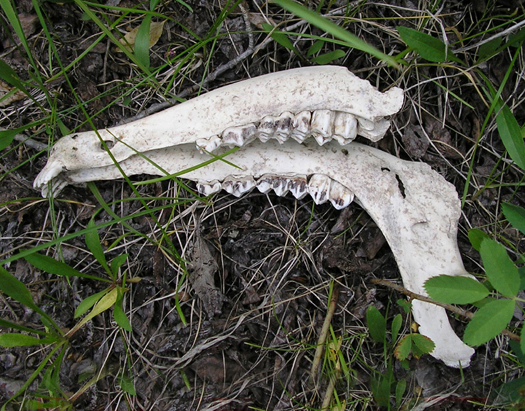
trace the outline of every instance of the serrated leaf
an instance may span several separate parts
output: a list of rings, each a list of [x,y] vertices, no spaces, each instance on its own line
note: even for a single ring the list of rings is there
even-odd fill
[[[502,330],[506,327],[511,320],[514,314],[515,304],[513,300],[501,299],[490,301],[477,311],[472,319],[466,327],[463,340],[467,344],[471,346],[478,346],[487,342],[500,334]]]
[[[410,353],[412,349],[412,334],[408,334],[403,337],[396,346],[394,350],[394,354],[396,358],[400,361],[402,361],[406,359]]]
[[[400,330],[402,325],[402,318],[401,314],[397,314],[393,319],[391,328],[392,330],[392,343],[396,341]]]
[[[369,329],[370,335],[375,341],[381,343],[385,344],[386,330],[386,320],[376,307],[372,306],[369,306],[366,312],[367,325]]]
[[[418,52],[421,57],[432,62],[445,62],[447,58],[447,52],[446,45],[440,40],[429,35],[407,27],[398,26],[397,30],[404,42],[411,48]]]
[[[90,296],[81,301],[81,302],[75,311],[74,316],[74,318],[77,318],[82,315],[86,312],[98,301],[108,292],[112,289],[110,288],[106,288],[106,289],[100,292]]]
[[[435,347],[435,343],[429,338],[420,334],[412,334],[412,338],[413,346],[412,350],[413,354],[416,359],[420,358],[424,354],[428,354],[433,351]]]
[[[517,268],[508,255],[505,249],[502,245],[491,239],[484,239],[480,248],[480,254],[482,259],[486,274],[492,286],[504,296],[510,298],[515,298],[519,290],[520,282],[520,276]]]
[[[461,276],[455,276],[441,275],[436,277],[433,277],[426,281],[424,286],[430,297],[439,302],[450,304],[467,304],[476,302],[488,296],[489,290],[482,284],[472,278]]]
[[[68,277],[80,277],[102,281],[107,281],[101,278],[83,273],[77,270],[62,262],[58,261],[51,257],[37,253],[33,253],[25,257],[26,261],[37,268],[48,273]]]
[[[42,339],[24,334],[14,333],[4,333],[0,335],[0,346],[7,348],[26,346],[30,346],[48,344],[58,341],[56,338],[47,337]]]
[[[525,209],[521,207],[507,203],[502,203],[502,211],[505,217],[514,228],[518,229],[521,233],[525,235]]]
[[[86,245],[91,252],[95,258],[104,268],[111,277],[112,273],[107,264],[104,252],[101,245],[100,238],[93,219],[91,219],[88,224],[86,228],[93,230],[87,232],[85,236]]]
[[[320,55],[314,58],[312,58],[312,62],[313,62],[320,65],[324,65],[328,64],[334,60],[344,57],[346,53],[342,50],[334,50],[334,51],[323,54]]]
[[[486,233],[481,230],[477,229],[470,229],[468,233],[468,237],[474,249],[479,252],[481,246],[481,242],[485,239],[491,238],[486,234]]]
[[[518,123],[511,111],[509,107],[502,102],[501,98],[498,98],[498,102],[496,105],[496,110],[497,114],[496,119],[497,128],[503,143],[510,157],[521,169],[525,170],[525,143]]]

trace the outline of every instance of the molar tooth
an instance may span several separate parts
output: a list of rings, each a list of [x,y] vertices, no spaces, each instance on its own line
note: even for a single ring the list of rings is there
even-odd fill
[[[235,146],[241,147],[246,144],[250,142],[255,138],[256,126],[253,124],[247,124],[247,125],[235,127],[230,127],[224,130],[222,134],[222,142],[232,147]]]
[[[293,126],[294,116],[289,112],[283,112],[279,117],[275,118],[275,131],[274,138],[280,142],[281,144],[288,139],[291,133]]]
[[[283,197],[284,196],[288,193],[289,189],[289,183],[290,179],[285,177],[275,177],[272,184],[272,188],[277,196]]]
[[[306,175],[298,175],[291,178],[289,184],[289,190],[296,199],[301,199],[305,197],[308,193],[308,184]]]
[[[198,149],[201,154],[205,151],[208,152],[212,152],[222,145],[222,139],[217,135],[211,137],[198,139],[196,141],[196,145]]]
[[[196,185],[197,190],[199,194],[206,196],[216,193],[220,191],[222,187],[220,182],[217,180],[207,181],[199,180]]]
[[[332,130],[335,113],[330,110],[317,110],[312,113],[311,128],[311,132],[314,137],[320,146],[324,144],[332,139]]]
[[[259,178],[256,184],[257,189],[262,193],[264,194],[268,193],[271,189],[273,184],[273,180],[274,176],[269,174],[265,174]]]
[[[342,145],[350,144],[349,143],[354,140],[357,134],[357,119],[351,114],[344,112],[336,112],[334,122],[334,138]]]
[[[271,116],[265,116],[261,121],[257,129],[257,136],[261,142],[265,143],[271,138],[272,138],[275,132],[275,118]]]
[[[308,191],[317,205],[325,203],[329,198],[330,187],[332,180],[328,177],[324,175],[318,174],[314,174],[310,179],[308,186]]]
[[[295,116],[293,123],[293,127],[291,137],[298,142],[301,143],[307,138],[309,137],[310,131],[310,125],[312,117],[312,113],[309,111],[302,111]]]
[[[255,182],[253,178],[249,176],[245,177],[237,178],[233,176],[230,176],[225,178],[222,184],[222,189],[235,196],[240,198],[244,194],[252,190],[255,186]]]
[[[346,207],[351,204],[354,198],[354,193],[345,186],[338,182],[333,179],[330,186],[329,196],[329,200],[335,209],[340,210]]]

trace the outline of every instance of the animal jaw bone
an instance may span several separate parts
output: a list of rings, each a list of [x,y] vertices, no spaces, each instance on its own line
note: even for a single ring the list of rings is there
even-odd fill
[[[47,164],[35,181],[35,187],[41,187],[63,172],[91,168],[94,163],[99,167],[112,165],[115,161],[120,162],[136,153],[171,147],[192,142],[210,153],[222,145],[244,145],[258,137],[262,140],[275,139],[282,142],[291,137],[300,142],[312,135],[322,144],[333,137],[342,144],[350,143],[358,134],[376,141],[384,135],[390,123],[387,117],[398,112],[403,102],[403,91],[396,87],[385,93],[378,92],[368,81],[360,79],[343,67],[329,66],[321,66],[288,70],[270,74],[239,82],[207,93],[166,110],[134,122],[104,130],[71,134],[60,139],[53,148]],[[101,141],[105,142],[113,157],[109,155]]]
[[[191,169],[184,177],[198,182],[199,191],[208,194],[224,188],[232,194],[240,195],[256,187],[264,193],[272,189],[282,195],[291,190],[298,199],[310,192],[317,204],[326,201],[342,205],[349,204],[353,197],[371,216],[382,231],[394,254],[406,288],[414,292],[426,295],[423,285],[428,278],[444,273],[452,275],[466,275],[456,243],[457,225],[460,214],[459,201],[454,187],[424,163],[407,162],[375,149],[355,143],[343,149],[333,142],[327,143],[326,148],[321,150],[314,144],[298,145],[288,141],[283,144],[273,141],[266,142],[254,141],[252,144],[227,156],[229,162],[241,168],[235,168],[225,162],[217,161],[204,167],[192,169],[210,158],[205,154],[199,154],[191,143],[163,150],[154,150],[146,153],[150,160],[171,174]],[[413,301],[413,316],[420,325],[419,331],[433,340],[436,346],[431,355],[454,367],[468,366],[473,349],[465,345],[453,331],[443,308],[419,301]],[[60,176],[67,183],[79,183],[85,181],[120,178],[122,173],[114,166],[71,171]],[[139,155],[134,155],[119,164],[125,174],[160,174],[159,169]]]

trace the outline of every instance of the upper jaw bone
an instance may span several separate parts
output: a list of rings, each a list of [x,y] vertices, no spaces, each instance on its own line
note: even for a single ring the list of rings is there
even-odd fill
[[[335,142],[326,143],[326,149],[301,145],[288,141],[281,145],[275,141],[270,141],[265,144],[255,140],[252,144],[228,156],[228,162],[217,161],[200,168],[195,167],[210,158],[204,154],[199,155],[192,144],[163,150],[155,150],[146,153],[150,160],[170,173],[177,173],[186,169],[192,170],[183,176],[194,181],[225,180],[235,196],[243,190],[248,191],[262,175],[297,177],[306,186],[305,174],[311,176],[307,189],[320,204],[326,198],[324,193],[341,190],[345,193],[353,193],[357,202],[369,213],[383,233],[396,259],[406,288],[414,292],[425,295],[424,283],[429,278],[444,273],[452,275],[466,275],[456,243],[457,225],[460,214],[460,205],[455,188],[426,164],[404,161],[373,148],[354,143],[341,150]],[[413,316],[419,324],[420,333],[432,339],[436,345],[431,355],[442,360],[449,366],[468,366],[473,349],[465,345],[453,331],[443,308],[425,302],[413,301]],[[100,179],[120,178],[120,171],[114,166],[93,169],[70,171],[62,174],[57,184],[64,179],[71,183]],[[119,164],[126,174],[159,174],[159,169],[137,154]],[[243,187],[235,184],[243,178],[246,183]],[[267,187],[263,191],[271,189],[273,180],[269,179]],[[342,186],[344,190],[333,184],[333,180]],[[234,164],[242,170],[235,168],[229,164]],[[230,177],[233,172],[236,178]]]
[[[90,168],[94,164],[103,167],[122,161],[138,152],[146,152],[188,143],[197,144],[207,151],[211,151],[221,145],[221,139],[212,137],[230,128],[260,123],[264,117],[278,118],[284,113],[294,113],[291,131],[286,129],[287,123],[275,126],[269,138],[284,140],[289,133],[294,138],[301,138],[301,128],[294,133],[293,124],[299,114],[307,111],[326,110],[344,112],[355,116],[359,124],[358,133],[362,130],[362,135],[376,141],[384,135],[390,123],[387,118],[399,110],[403,102],[403,91],[396,87],[382,94],[367,81],[360,79],[344,67],[328,66],[318,66],[283,71],[254,78],[223,87],[134,122],[104,130],[76,133],[61,138],[52,149],[48,164],[36,178],[34,185],[38,189],[66,170],[72,171]],[[105,141],[110,148],[113,159],[106,151],[100,140]],[[260,138],[264,138],[262,131]]]

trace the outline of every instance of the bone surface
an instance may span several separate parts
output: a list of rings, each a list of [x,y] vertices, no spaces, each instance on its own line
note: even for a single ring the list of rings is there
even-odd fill
[[[100,167],[114,164],[136,154],[188,143],[195,143],[210,153],[222,144],[221,138],[224,131],[231,128],[248,127],[259,123],[258,137],[262,139],[277,138],[282,142],[290,134],[292,138],[301,138],[301,133],[308,133],[308,126],[305,131],[304,112],[323,110],[346,113],[355,117],[358,124],[357,133],[374,141],[380,139],[386,132],[390,123],[388,117],[399,110],[403,102],[403,91],[397,87],[382,94],[367,81],[360,79],[343,67],[329,66],[320,66],[295,69],[265,75],[220,88],[163,111],[134,122],[104,130],[76,133],[61,138],[54,146],[47,164],[35,181],[35,187],[41,187],[63,172],[91,168],[94,163]],[[238,136],[239,129],[234,129],[234,134],[228,136],[228,144],[244,144],[243,139],[251,140],[251,136]],[[265,117],[273,121],[265,131],[264,121]],[[110,157],[101,141],[105,142],[111,153]],[[283,113],[289,118],[281,123]]]
[[[426,164],[404,161],[373,148],[354,143],[342,149],[337,142],[328,142],[322,150],[314,143],[303,145],[288,141],[283,144],[273,140],[264,144],[257,140],[227,157],[229,162],[236,165],[240,170],[222,161],[216,161],[204,167],[191,170],[182,177],[196,181],[226,181],[232,193],[251,189],[255,184],[263,193],[273,188],[273,181],[278,175],[294,181],[295,176],[304,190],[297,192],[302,196],[307,190],[320,203],[341,192],[341,204],[355,195],[355,199],[372,217],[385,236],[396,259],[406,288],[414,292],[426,295],[423,284],[428,278],[445,273],[452,275],[468,275],[463,266],[456,242],[457,224],[460,214],[460,205],[455,188]],[[433,340],[436,346],[431,355],[454,367],[468,366],[473,349],[465,345],[452,330],[444,309],[428,303],[413,300],[413,315],[420,326],[419,331]],[[147,152],[148,158],[171,174],[192,168],[209,159],[208,155],[200,153],[190,144],[172,148]],[[54,182],[54,186],[96,180],[121,178],[120,172],[114,165],[85,170],[75,170],[62,173]],[[159,174],[159,169],[136,154],[119,164],[126,174]],[[210,182],[210,187],[217,188],[216,184]],[[266,187],[260,180],[266,178]],[[307,184],[305,176],[311,176]]]

